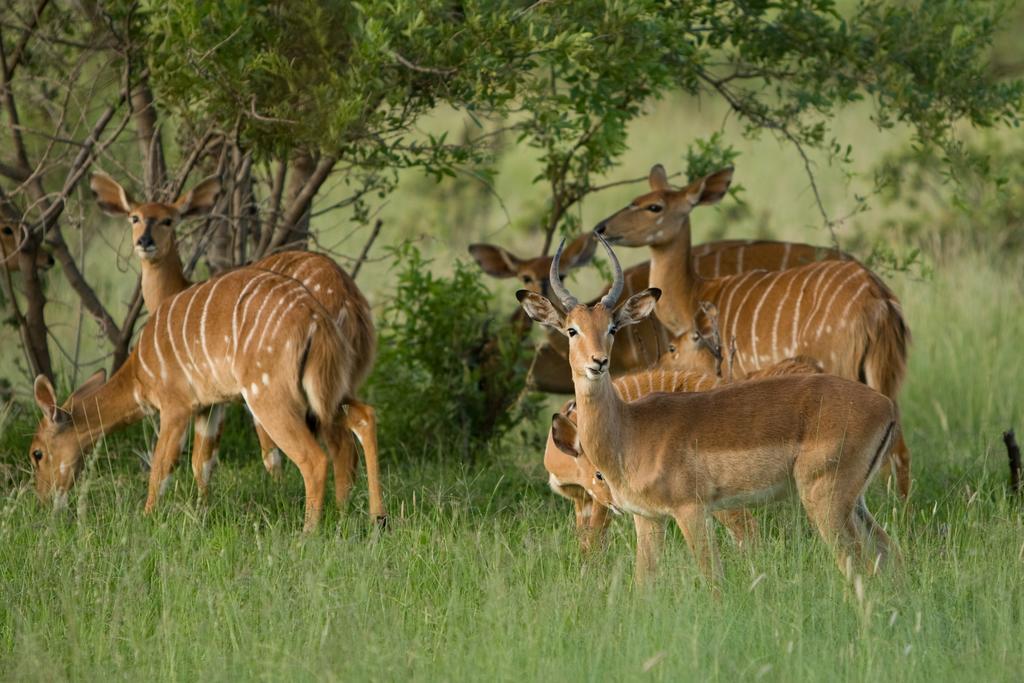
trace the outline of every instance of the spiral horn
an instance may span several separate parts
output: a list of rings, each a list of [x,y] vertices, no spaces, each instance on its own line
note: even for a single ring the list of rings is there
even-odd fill
[[[601,234],[594,234],[604,247],[609,257],[613,270],[614,276],[612,285],[608,293],[601,299],[601,303],[605,308],[610,309],[615,306],[622,293],[624,286],[624,276],[619,261],[610,246]]]

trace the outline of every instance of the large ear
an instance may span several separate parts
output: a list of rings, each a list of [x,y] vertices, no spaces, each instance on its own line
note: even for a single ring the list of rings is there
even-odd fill
[[[616,309],[614,316],[615,325],[619,328],[640,322],[648,317],[654,312],[656,304],[661,295],[661,290],[657,288],[648,288],[632,296]]]
[[[54,389],[49,379],[44,375],[41,374],[36,377],[34,384],[34,394],[37,405],[48,419],[53,422],[57,423],[63,413],[57,403]]]
[[[552,328],[564,334],[564,322],[565,316],[544,296],[525,290],[519,290],[516,295],[523,309],[531,319],[541,324]]]
[[[734,169],[733,167],[728,167],[714,172],[697,181],[701,184],[700,190],[694,198],[694,206],[699,205],[709,205],[717,203],[724,197],[730,187]]]
[[[592,232],[585,232],[576,238],[566,246],[562,253],[559,265],[559,273],[565,273],[572,268],[576,268],[586,264],[593,258],[597,245],[597,241]]]
[[[92,375],[81,385],[77,388],[69,398],[69,403],[79,400],[96,389],[105,384],[107,376],[105,369],[100,369]]]
[[[649,183],[652,191],[662,191],[670,189],[667,174],[665,169],[661,164],[657,164],[652,167],[649,176]]]
[[[468,248],[469,253],[477,262],[485,273],[495,278],[509,278],[517,275],[517,270],[522,261],[501,247],[495,245],[479,244],[471,244]]]
[[[217,176],[212,176],[202,181],[191,190],[180,197],[173,204],[181,217],[185,217],[209,212],[214,206],[222,184]]]
[[[98,204],[102,211],[113,216],[125,216],[132,210],[133,201],[124,188],[109,176],[98,171],[90,178],[90,187],[94,194]]]
[[[563,452],[575,458],[580,456],[580,450],[578,439],[577,426],[562,413],[555,413],[552,417],[552,421],[551,432],[553,441],[558,448]]]

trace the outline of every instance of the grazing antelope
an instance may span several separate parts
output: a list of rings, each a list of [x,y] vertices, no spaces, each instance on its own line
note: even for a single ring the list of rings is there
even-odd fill
[[[600,541],[610,520],[607,514],[611,501],[610,492],[603,478],[580,448],[576,435],[575,402],[569,400],[555,417],[548,435],[544,456],[544,465],[549,474],[549,486],[555,493],[572,501],[574,505],[577,532],[584,552]],[[624,401],[631,402],[656,392],[692,392],[707,391],[723,385],[723,378],[693,369],[673,369],[661,367],[620,376],[613,380],[613,386]],[[756,372],[747,377],[747,381],[773,376],[801,374],[821,374],[821,365],[812,359],[793,358]],[[734,539],[742,545],[751,538],[755,528],[753,519],[743,511],[726,511],[715,514],[729,529]]]
[[[608,484],[614,506],[633,514],[637,537],[637,580],[643,582],[655,569],[664,528],[660,520],[670,516],[679,525],[702,571],[713,581],[722,574],[709,521],[711,513],[775,499],[794,489],[823,539],[832,547],[841,570],[849,576],[856,561],[876,566],[892,551],[889,538],[870,514],[863,499],[865,489],[891,447],[897,430],[896,413],[891,400],[862,384],[823,374],[772,377],[697,393],[655,393],[634,402],[623,401],[610,380],[609,359],[617,331],[652,314],[661,292],[654,288],[640,292],[616,307],[624,286],[622,271],[612,250],[602,238],[615,274],[611,290],[593,306],[581,305],[561,283],[556,265],[551,270],[551,289],[561,304],[561,310],[541,295],[521,289],[516,295],[530,318],[567,336],[575,389],[577,431],[573,448],[584,451]],[[864,556],[867,544],[874,545],[872,558]]]
[[[18,253],[22,242],[17,236],[18,227],[0,220],[0,266],[11,272],[20,272]],[[55,262],[54,257],[50,253],[41,249],[36,252],[35,265],[41,270],[47,270],[53,266]]]
[[[804,244],[763,240],[722,240],[693,247],[694,269],[704,277],[736,274],[755,269],[779,270],[824,260],[848,260],[853,258],[838,250]],[[500,246],[489,244],[471,244],[468,250],[486,274],[496,278],[518,278],[525,289],[547,296],[551,257],[520,258]],[[631,328],[616,346],[612,365],[619,374],[653,366],[667,347],[667,334],[655,318],[651,318]],[[553,393],[572,393],[572,381],[566,358],[567,347],[561,335],[549,333],[545,341],[538,349],[531,374],[537,390]],[[589,234],[583,234],[568,244],[560,262],[561,273],[582,265],[592,258],[596,244]],[[647,288],[650,269],[650,262],[643,262],[625,270],[625,295],[630,295]],[[513,325],[524,337],[528,330],[529,319],[518,309],[512,320]]]
[[[62,504],[82,465],[84,453],[103,435],[142,418],[148,410],[160,411],[160,432],[153,457],[145,510],[152,511],[178,457],[181,439],[195,411],[241,396],[259,424],[301,471],[306,488],[305,530],[314,529],[320,517],[328,462],[315,437],[322,435],[334,462],[338,500],[346,498],[351,480],[337,474],[349,472],[349,430],[353,430],[364,446],[371,515],[383,524],[385,515],[379,477],[373,410],[355,400],[355,394],[370,366],[369,358],[356,351],[372,347],[372,329],[362,323],[369,318],[368,310],[336,322],[299,280],[263,270],[242,267],[193,286],[163,302],[145,324],[138,343],[123,366],[106,383],[102,373],[93,376],[60,407],[50,382],[42,375],[35,380],[35,400],[44,413],[30,448],[38,495]]]
[[[664,168],[656,164],[649,175],[651,191],[634,199],[628,206],[600,222],[594,231],[611,242],[633,247],[648,246],[651,254],[650,285],[664,292],[656,306],[658,320],[668,329],[683,353],[689,340],[698,340],[696,320],[699,302],[706,301],[718,308],[722,339],[736,339],[738,350],[734,369],[739,377],[789,356],[804,355],[819,359],[828,373],[862,382],[895,401],[905,373],[910,332],[904,320],[898,299],[878,277],[855,260],[828,260],[780,271],[753,270],[737,276],[704,279],[696,273],[691,256],[690,212],[697,206],[717,203],[726,193],[734,171],[728,167],[699,179],[678,190],[669,186]],[[910,454],[900,435],[893,455],[899,491],[906,498],[910,485]],[[710,356],[693,347],[692,361],[703,358],[706,366],[713,362]]]
[[[101,209],[109,215],[127,217],[131,226],[133,244],[140,259],[143,297],[148,310],[153,311],[167,298],[185,289],[191,284],[185,276],[176,243],[176,229],[182,218],[207,213],[214,207],[221,185],[216,177],[207,178],[172,203],[136,203],[122,186],[105,174],[97,173],[91,178],[90,185]],[[345,326],[346,320],[356,321],[356,327],[366,331],[355,336],[353,353],[369,365],[374,353],[373,323],[365,300],[352,279],[330,258],[317,253],[290,251],[271,255],[251,265],[252,268],[274,272],[298,280],[338,323]],[[219,404],[196,415],[192,466],[201,495],[205,497],[210,468],[216,461],[216,453],[223,427],[223,405]],[[258,424],[256,430],[265,467],[276,479],[281,477],[281,457],[274,443]],[[336,477],[343,480],[356,470],[354,444],[349,443],[348,453],[351,460]],[[372,420],[373,409],[363,403],[353,409],[365,420]],[[335,492],[349,488],[341,481]]]

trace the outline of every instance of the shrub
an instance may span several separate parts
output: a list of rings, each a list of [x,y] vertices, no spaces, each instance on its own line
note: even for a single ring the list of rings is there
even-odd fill
[[[533,401],[526,396],[525,385],[530,349],[507,321],[496,321],[490,310],[493,298],[482,282],[479,269],[457,260],[452,277],[439,277],[427,269],[430,263],[414,245],[408,243],[392,249],[398,285],[379,322],[378,357],[366,392],[380,415],[382,447],[392,452],[404,452],[416,455],[432,451],[457,452],[462,459],[471,460],[487,443],[502,436],[532,412]]]

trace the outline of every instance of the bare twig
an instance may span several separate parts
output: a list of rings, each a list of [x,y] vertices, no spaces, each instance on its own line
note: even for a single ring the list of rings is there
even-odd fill
[[[771,118],[745,105],[727,86],[727,80],[714,77],[704,69],[698,67],[697,71],[698,77],[717,91],[738,114],[747,118],[766,129],[774,131],[793,145],[800,156],[813,193],[816,205],[825,226],[829,232],[834,248],[841,249],[835,229],[840,222],[830,218],[819,189],[815,175],[812,168],[812,163],[801,141],[790,129],[786,124]]]
[[[410,61],[397,52],[392,51],[392,56],[403,66],[416,72],[444,76],[452,75],[458,71],[454,68],[447,68],[443,69],[437,68],[420,66]]]
[[[381,219],[377,219],[374,225],[371,233],[351,271],[351,276],[354,280],[358,274],[360,269],[367,257],[370,249],[380,232],[383,222]]]

